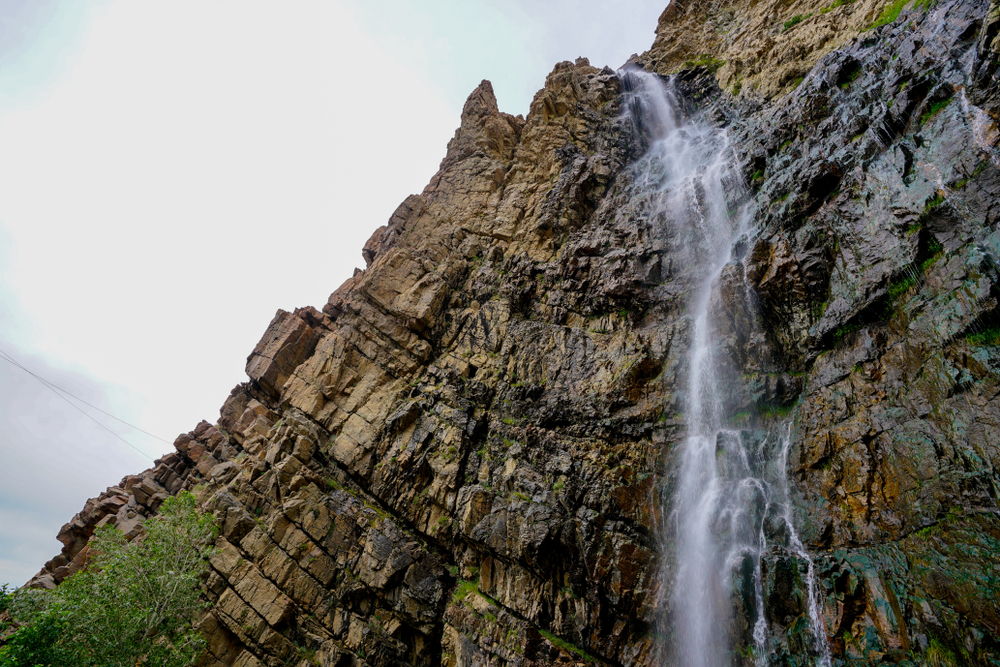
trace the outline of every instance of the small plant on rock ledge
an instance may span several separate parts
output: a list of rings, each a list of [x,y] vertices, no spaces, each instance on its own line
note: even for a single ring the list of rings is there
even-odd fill
[[[820,14],[825,14],[834,9],[846,4],[850,4],[854,0],[835,0],[831,4],[827,6],[820,9]]]
[[[966,339],[971,345],[979,347],[1000,345],[1000,327],[994,326],[982,331],[969,335]]]
[[[867,30],[875,29],[887,24],[894,22],[901,12],[909,0],[893,0],[893,2],[885,7],[880,15],[871,26],[868,27]]]
[[[806,19],[812,16],[812,13],[804,15],[797,15],[788,20],[783,23],[783,28],[782,32],[786,32]]]
[[[698,67],[704,67],[713,74],[724,65],[726,61],[720,59],[709,55],[704,55],[699,58],[685,61],[683,67],[685,69],[692,69]]]
[[[573,653],[577,655],[589,663],[595,662],[595,658],[581,648],[569,642],[558,637],[548,630],[538,628],[538,632],[553,645],[565,651]]]

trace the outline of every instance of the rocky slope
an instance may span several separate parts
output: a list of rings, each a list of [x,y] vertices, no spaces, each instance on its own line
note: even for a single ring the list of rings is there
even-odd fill
[[[279,311],[247,363],[248,382],[232,390],[215,425],[202,423],[151,469],[94,498],[59,534],[65,547],[33,583],[52,587],[84,563],[94,527],[110,521],[132,535],[168,494],[192,487],[223,528],[205,591],[215,604],[201,622],[211,645],[202,665],[417,665],[654,664],[665,638],[657,625],[670,582],[660,577],[659,511],[669,500],[678,444],[685,431],[683,390],[690,328],[685,297],[692,287],[670,226],[636,200],[630,168],[645,142],[623,114],[620,78],[581,59],[556,65],[525,118],[500,113],[488,81],[472,92],[440,170],[422,194],[409,197],[364,247],[365,268],[338,289],[321,310]],[[836,661],[996,665],[1000,659],[1000,515],[1000,440],[997,205],[1000,201],[996,122],[999,6],[980,0],[956,0],[904,10],[896,21],[863,32],[885,9],[879,1],[673,3],[660,20],[655,45],[636,62],[674,79],[688,111],[727,127],[755,209],[755,232],[742,240],[716,291],[718,337],[735,379],[727,406],[734,426],[759,435],[792,429],[788,467],[797,523],[815,562],[825,637]],[[800,664],[818,659],[808,636],[806,565],[777,524],[765,526],[771,547],[763,565],[770,664]],[[755,604],[737,576],[731,633],[733,661],[750,665]]]

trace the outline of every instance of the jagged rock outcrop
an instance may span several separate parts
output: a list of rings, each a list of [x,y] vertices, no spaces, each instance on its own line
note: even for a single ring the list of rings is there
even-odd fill
[[[623,116],[620,78],[581,59],[556,65],[524,119],[499,112],[489,81],[472,92],[440,169],[422,194],[408,197],[362,249],[367,267],[335,291],[322,309],[280,310],[248,360],[249,381],[233,390],[216,425],[202,424],[176,441],[176,452],[94,500],[59,533],[65,548],[34,581],[49,588],[84,564],[93,528],[108,521],[133,534],[166,496],[191,487],[221,522],[220,551],[204,586],[214,606],[201,621],[210,646],[202,665],[419,665],[654,664],[662,640],[656,628],[670,582],[657,539],[683,433],[690,269],[677,254],[676,231],[636,199],[631,166],[646,141]],[[763,433],[788,417],[793,420],[789,467],[798,525],[815,561],[826,636],[835,658],[859,663],[995,664],[999,657],[1000,448],[997,206],[1000,196],[997,114],[997,7],[981,0],[953,0],[906,11],[893,23],[862,33],[884,9],[879,1],[701,4],[673,0],[661,18],[655,44],[637,62],[674,80],[685,109],[727,127],[755,209],[754,233],[742,239],[718,286],[714,307],[721,350],[735,378],[726,405],[734,428]],[[779,526],[766,525],[774,544],[762,567],[772,664],[803,664],[814,650],[806,636],[806,564],[782,542]],[[733,660],[749,666],[754,603],[746,595],[735,601]]]

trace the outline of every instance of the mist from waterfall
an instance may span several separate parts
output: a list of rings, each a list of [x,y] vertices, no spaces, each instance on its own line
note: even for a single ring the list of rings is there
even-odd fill
[[[661,576],[661,663],[688,667],[720,667],[732,664],[736,649],[759,665],[767,665],[768,630],[765,618],[761,558],[768,546],[765,527],[768,520],[785,524],[782,548],[808,561],[810,619],[813,627],[822,627],[812,581],[812,564],[792,524],[785,472],[791,426],[761,436],[727,425],[720,346],[712,318],[712,306],[722,272],[732,260],[735,241],[749,233],[753,212],[726,131],[697,118],[686,118],[672,81],[637,69],[622,73],[627,112],[644,154],[632,167],[632,198],[669,228],[671,262],[691,278],[687,306],[687,383],[683,406],[687,432],[675,457],[677,472],[659,519],[659,536],[663,557]],[[752,647],[735,647],[732,635],[734,594],[750,601]],[[829,665],[825,635],[814,631],[820,665]],[[734,580],[742,589],[734,592]]]

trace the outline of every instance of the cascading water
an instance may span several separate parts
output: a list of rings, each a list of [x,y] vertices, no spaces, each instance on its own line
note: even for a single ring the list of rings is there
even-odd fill
[[[669,228],[671,263],[683,263],[685,276],[690,276],[688,377],[684,404],[687,433],[676,458],[678,469],[670,498],[666,500],[660,528],[664,563],[661,579],[671,584],[660,605],[670,610],[665,616],[663,661],[685,667],[717,667],[732,664],[734,647],[729,633],[733,612],[733,579],[741,580],[744,597],[751,599],[753,654],[758,665],[767,665],[767,634],[760,560],[766,548],[765,523],[769,516],[787,524],[788,544],[783,546],[801,558],[809,558],[791,523],[785,470],[789,437],[753,438],[726,424],[722,379],[713,337],[711,312],[713,289],[732,258],[735,241],[748,233],[752,212],[724,130],[683,116],[672,84],[644,71],[632,70],[622,74],[628,113],[646,152],[634,166],[632,200]],[[809,560],[809,610],[813,628],[822,628]],[[820,664],[829,665],[825,633],[813,631]]]

